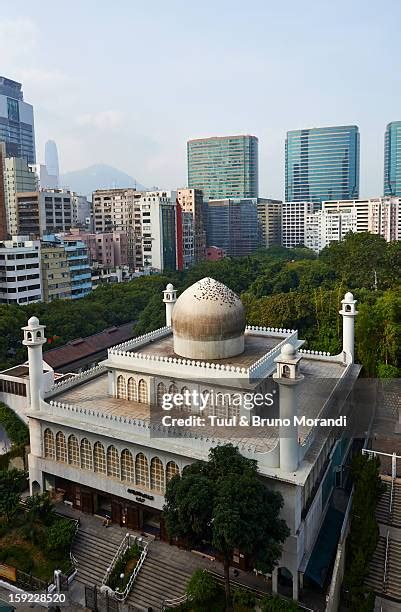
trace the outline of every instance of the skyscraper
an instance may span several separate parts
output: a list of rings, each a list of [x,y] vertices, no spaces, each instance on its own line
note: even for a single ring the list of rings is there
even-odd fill
[[[48,140],[45,145],[45,163],[47,171],[50,176],[55,177],[56,182],[56,186],[59,186],[59,163],[57,145],[53,140]]]
[[[208,212],[207,240],[208,246],[213,246],[221,248],[230,256],[245,256],[253,252],[261,246],[261,235],[259,228],[257,209],[257,198],[247,199],[231,199],[209,200],[207,204]]]
[[[307,201],[321,204],[324,200],[347,199],[357,199],[359,195],[359,131],[357,126],[335,126],[331,127],[296,130],[287,132],[285,152],[285,173],[286,179],[285,196],[286,202]]]
[[[388,124],[386,128],[384,148],[384,196],[401,196],[401,121],[396,121]]]
[[[0,141],[4,141],[6,145],[6,155],[10,157],[24,158],[29,163],[34,164],[36,160],[35,151],[34,121],[33,116],[33,106],[23,101],[23,94],[20,83],[11,80],[4,77],[0,76]]]
[[[239,136],[215,137],[191,140],[187,142],[188,175],[188,187],[195,189],[202,189],[205,199],[243,198],[258,198],[258,137],[247,135],[237,135]]]

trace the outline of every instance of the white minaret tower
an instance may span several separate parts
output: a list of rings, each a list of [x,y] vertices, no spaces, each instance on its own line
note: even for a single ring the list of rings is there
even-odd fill
[[[45,325],[40,325],[37,317],[33,316],[28,321],[28,325],[22,328],[24,332],[24,339],[22,343],[28,348],[29,372],[30,396],[31,410],[40,410],[40,404],[43,373],[42,346],[46,341],[44,334]]]
[[[287,472],[294,472],[298,469],[299,459],[298,426],[294,424],[294,418],[297,414],[297,386],[304,378],[299,369],[299,365],[301,358],[296,350],[291,344],[287,343],[283,347],[280,355],[275,360],[277,367],[276,373],[272,376],[279,385],[279,415],[281,420],[288,419],[291,425],[282,425],[280,428],[280,468]]]
[[[354,334],[355,318],[359,312],[356,309],[356,300],[351,292],[347,292],[341,302],[342,304],[342,309],[338,312],[343,318],[343,360],[346,365],[354,363]]]
[[[171,325],[173,308],[177,300],[176,291],[173,285],[170,283],[166,285],[166,290],[163,291],[164,296],[163,301],[166,306],[166,326],[170,327]]]

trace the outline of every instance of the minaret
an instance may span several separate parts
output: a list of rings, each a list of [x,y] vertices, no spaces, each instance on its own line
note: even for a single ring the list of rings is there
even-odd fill
[[[166,290],[163,291],[164,296],[163,301],[166,306],[166,326],[170,327],[171,325],[173,308],[177,300],[176,291],[173,285],[170,283],[166,285]]]
[[[31,410],[40,410],[40,404],[43,373],[42,346],[46,341],[44,334],[45,325],[40,325],[38,318],[34,316],[28,320],[28,325],[22,328],[24,332],[24,339],[22,343],[28,348],[29,372],[30,398]]]
[[[354,332],[355,320],[354,320],[358,313],[356,309],[356,300],[351,292],[347,292],[341,302],[342,304],[342,309],[338,312],[343,318],[343,359],[345,364],[354,364]]]
[[[281,420],[288,419],[291,425],[282,425],[280,428],[280,468],[287,472],[294,472],[298,469],[299,459],[298,426],[294,424],[294,418],[297,414],[297,386],[304,378],[299,369],[299,363],[301,359],[297,351],[291,344],[287,343],[283,347],[280,355],[275,360],[277,367],[276,373],[272,376],[279,385],[279,415]]]

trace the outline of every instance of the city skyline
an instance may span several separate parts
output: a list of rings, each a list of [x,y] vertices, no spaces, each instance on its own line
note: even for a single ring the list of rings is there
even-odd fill
[[[186,141],[196,138],[246,133],[255,134],[259,139],[259,195],[284,198],[284,146],[286,131],[336,125],[358,124],[361,136],[360,197],[376,196],[383,192],[384,131],[387,123],[399,120],[397,101],[401,88],[397,81],[391,84],[391,97],[381,88],[372,89],[372,83],[384,80],[383,70],[391,75],[395,60],[390,42],[401,8],[393,1],[385,3],[394,17],[389,23],[385,10],[378,16],[360,1],[347,8],[348,24],[344,23],[340,8],[321,7],[319,14],[309,11],[314,2],[301,6],[292,1],[285,7],[269,7],[258,1],[245,10],[237,4],[221,14],[175,2],[168,8],[156,2],[158,20],[153,19],[146,10],[123,2],[124,20],[104,7],[98,12],[90,1],[76,13],[66,6],[49,9],[50,3],[44,2],[39,9],[26,6],[22,17],[17,7],[5,6],[0,24],[0,47],[4,75],[23,83],[26,99],[34,105],[38,152],[43,151],[46,140],[53,139],[58,143],[62,172],[86,167],[96,163],[107,163],[132,175],[148,186],[155,185],[168,189],[186,184]],[[57,38],[75,27],[75,46],[66,48],[56,44],[56,32],[48,26],[55,17],[58,23]],[[118,24],[121,35],[113,44],[114,52],[106,54],[103,41]],[[128,32],[134,22],[136,35],[135,54],[130,50]],[[240,27],[249,27],[249,35],[240,39],[230,34]],[[364,36],[376,40],[375,49],[359,45]],[[88,48],[87,32],[97,29],[97,35]],[[211,32],[206,46],[202,42],[205,32]],[[169,30],[168,45],[163,44],[165,32]],[[291,88],[283,88],[291,74]],[[250,84],[249,95],[241,82]],[[224,0],[220,6],[229,8]],[[281,36],[284,27],[287,37]]]

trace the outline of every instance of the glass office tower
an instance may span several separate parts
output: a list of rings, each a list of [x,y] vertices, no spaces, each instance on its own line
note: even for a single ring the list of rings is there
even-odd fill
[[[23,158],[30,164],[36,163],[33,109],[32,105],[26,103],[23,99],[23,94],[20,83],[14,81],[0,76],[0,141],[5,142],[7,157]]]
[[[401,121],[396,121],[388,124],[386,128],[384,148],[384,196],[401,196]]]
[[[237,135],[239,136],[215,137],[191,140],[187,142],[188,173],[188,187],[202,190],[205,199],[235,198],[258,198],[258,137],[247,135]]]
[[[207,202],[208,214],[207,237],[207,244],[210,246],[215,246],[223,249],[228,256],[238,257],[245,256],[253,252],[261,246],[262,240],[257,211],[257,198],[251,198],[249,199],[232,199],[210,200]]]
[[[287,132],[285,152],[285,178],[286,182],[285,195],[286,201],[309,201],[318,204],[326,200],[358,199],[359,195],[359,131],[357,126],[334,126],[332,127],[297,130]]]

